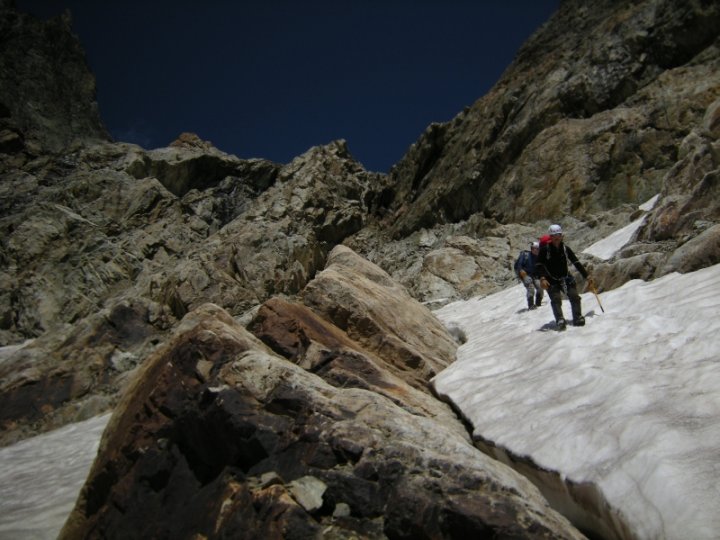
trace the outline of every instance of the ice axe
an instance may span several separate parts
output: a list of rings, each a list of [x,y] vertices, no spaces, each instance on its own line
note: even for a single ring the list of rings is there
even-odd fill
[[[587,283],[587,286],[594,295],[597,301],[602,312],[604,313],[604,309],[600,300],[599,295],[599,294],[595,285],[594,280],[590,279]]]

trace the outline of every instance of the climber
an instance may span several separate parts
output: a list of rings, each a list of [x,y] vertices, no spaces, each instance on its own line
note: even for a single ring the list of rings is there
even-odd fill
[[[536,264],[539,251],[539,243],[536,241],[530,243],[530,250],[522,250],[515,262],[514,266],[515,274],[525,287],[528,307],[528,310],[533,310],[541,305],[544,294],[536,269]]]
[[[578,293],[575,278],[569,273],[568,260],[571,262],[590,286],[595,285],[593,279],[571,249],[564,244],[562,227],[556,223],[549,227],[550,242],[541,246],[536,265],[542,288],[548,290],[551,306],[558,330],[563,330],[567,327],[562,308],[562,292],[570,299],[574,326],[582,326],[586,323],[581,310],[581,299]]]

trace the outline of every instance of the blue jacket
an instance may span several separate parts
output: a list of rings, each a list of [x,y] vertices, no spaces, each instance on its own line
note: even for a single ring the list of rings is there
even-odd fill
[[[524,270],[529,275],[534,278],[538,277],[536,270],[537,257],[530,251],[524,249],[520,254],[516,260],[514,266],[515,273],[518,278],[521,270]]]

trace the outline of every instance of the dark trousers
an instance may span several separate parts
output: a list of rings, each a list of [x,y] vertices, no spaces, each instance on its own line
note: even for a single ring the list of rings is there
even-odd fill
[[[563,279],[550,281],[550,286],[548,293],[550,300],[553,313],[556,321],[564,317],[562,309],[562,294],[565,293],[570,301],[573,319],[574,320],[578,319],[581,315],[581,299],[578,293],[575,280],[571,275]]]

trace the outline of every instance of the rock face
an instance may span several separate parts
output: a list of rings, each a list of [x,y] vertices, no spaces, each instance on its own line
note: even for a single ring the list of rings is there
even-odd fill
[[[239,159],[186,132],[167,148],[151,150],[109,140],[96,109],[93,80],[67,16],[42,23],[16,11],[8,0],[0,0],[0,339],[0,445],[95,415],[119,404],[100,457],[64,535],[121,537],[133,523],[148,536],[173,536],[179,529],[209,536],[231,536],[248,522],[263,536],[278,536],[455,537],[464,534],[562,538],[576,535],[521,479],[478,454],[452,412],[428,391],[427,380],[453,361],[454,339],[427,309],[456,299],[495,292],[514,283],[512,260],[554,222],[560,222],[575,253],[641,217],[645,221],[623,249],[608,260],[581,256],[602,288],[720,263],[718,173],[720,166],[720,4],[697,0],[563,1],[557,13],[525,44],[495,87],[448,123],[431,125],[387,176],[365,171],[342,140],[314,147],[287,164]],[[147,515],[176,517],[152,524]],[[651,210],[640,206],[657,194]]]
[[[717,3],[650,0],[621,5],[616,2],[563,2],[556,14],[526,43],[493,89],[447,124],[432,124],[390,173],[394,199],[378,231],[350,241],[353,247],[387,270],[405,260],[396,277],[428,300],[464,297],[507,285],[510,275],[478,261],[477,280],[485,286],[468,287],[428,271],[425,252],[414,256],[405,246],[413,234],[431,230],[439,238],[435,248],[445,249],[448,234],[467,234],[472,237],[497,236],[498,227],[521,223],[533,225],[533,233],[522,238],[524,244],[542,234],[549,223],[560,222],[587,246],[605,235],[603,223],[619,218],[618,209],[636,207],[659,193],[661,198],[629,251],[635,256],[641,251],[645,278],[659,277],[670,269],[665,265],[674,250],[718,221],[716,181],[718,166],[718,112],[720,93],[720,51],[718,43],[720,8]],[[616,267],[625,265],[622,255],[609,263],[587,260],[604,289],[621,285],[627,277]],[[629,223],[632,211],[623,213]],[[399,249],[405,257],[393,257]]]
[[[393,224],[395,237],[442,222],[458,222],[480,211],[503,222],[533,221],[571,215],[579,217],[627,203],[642,203],[661,190],[664,178],[677,160],[674,151],[689,134],[706,135],[704,118],[717,110],[718,62],[717,38],[720,9],[716,3],[661,0],[620,5],[611,1],[599,1],[591,7],[580,1],[565,1],[558,12],[524,45],[495,88],[447,124],[432,125],[391,173],[396,187]]]
[[[443,419],[432,419],[427,411],[396,403],[402,392],[417,393],[399,380],[392,391],[369,370],[351,369],[354,382],[338,380],[335,365],[342,371],[354,364],[372,363],[370,353],[350,348],[350,339],[329,323],[305,314],[305,334],[313,344],[318,337],[328,350],[326,359],[309,372],[272,352],[218,307],[205,304],[186,316],[172,339],[144,364],[125,398],[117,408],[101,443],[101,450],[80,499],[59,538],[144,536],[183,538],[208,537],[259,538],[393,538],[486,536],[536,538],[583,538],[564,519],[551,510],[528,481],[473,448],[462,425],[428,395],[428,407]],[[296,318],[300,312],[276,304],[271,307],[280,316]],[[371,390],[377,385],[385,388],[395,399]]]
[[[34,422],[53,427],[108,406],[130,371],[165,338],[168,331],[191,309],[209,300],[239,315],[275,294],[296,294],[323,265],[330,249],[346,235],[358,230],[379,198],[383,184],[376,174],[366,172],[351,158],[342,142],[312,149],[285,167],[261,160],[243,161],[210,147],[199,150],[197,139],[184,135],[193,145],[179,143],[164,150],[147,152],[134,145],[101,143],[62,155],[29,159],[22,168],[9,168],[0,186],[1,226],[6,233],[2,246],[0,334],[5,345],[34,339],[0,366],[3,439],[14,440]]]
[[[454,352],[457,346],[445,329],[427,309],[417,304],[403,288],[394,282],[384,271],[361,258],[344,246],[338,246],[332,252],[325,270],[309,283],[300,296],[304,303],[343,330],[353,339],[379,356],[388,358],[395,373],[404,377],[415,387],[424,387],[428,380],[454,360]]]
[[[73,144],[91,140],[109,140],[108,135],[101,121],[95,96],[95,79],[88,69],[80,43],[70,30],[71,21],[68,13],[44,23],[12,9],[13,2],[3,1],[0,6],[0,86],[3,90],[0,99],[0,152],[16,152],[25,147],[35,153],[59,151]]]

